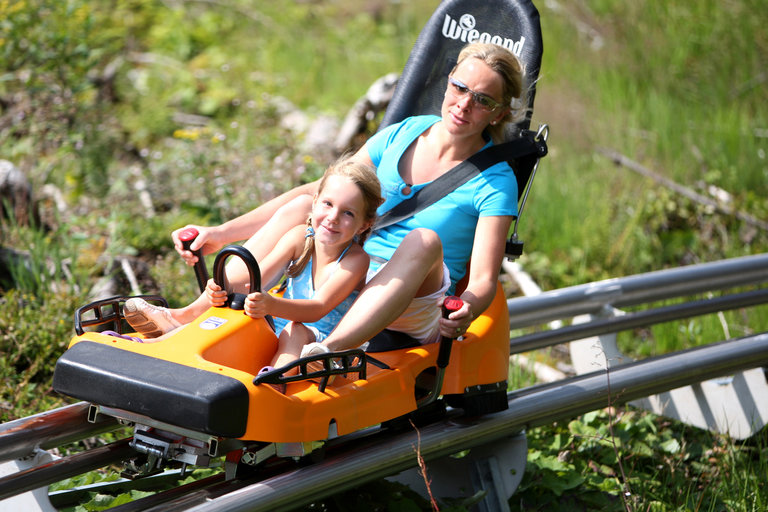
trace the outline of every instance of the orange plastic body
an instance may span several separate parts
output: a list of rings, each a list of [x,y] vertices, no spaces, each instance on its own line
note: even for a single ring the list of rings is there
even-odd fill
[[[212,308],[199,318],[176,332],[166,340],[154,343],[139,343],[91,331],[72,339],[70,347],[84,341],[94,342],[237,379],[247,388],[249,397],[247,428],[241,439],[268,442],[301,442],[328,439],[330,425],[335,423],[337,434],[342,435],[404,415],[416,409],[415,381],[419,374],[435,366],[439,344],[372,354],[375,358],[387,364],[391,369],[381,369],[369,363],[366,380],[338,377],[321,392],[316,382],[306,380],[287,384],[285,395],[267,384],[254,385],[252,381],[259,369],[269,364],[277,347],[276,337],[265,320],[252,320],[242,312],[223,308]],[[509,324],[505,298],[499,284],[493,304],[472,323],[464,339],[455,341],[442,389],[443,394],[462,394],[467,387],[506,381],[508,372],[509,344]],[[178,426],[184,427],[183,418],[179,418]],[[206,385],[203,378],[199,386]]]

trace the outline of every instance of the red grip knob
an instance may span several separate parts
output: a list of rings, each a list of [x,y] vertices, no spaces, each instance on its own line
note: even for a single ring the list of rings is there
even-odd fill
[[[443,307],[447,312],[451,312],[459,310],[464,304],[461,298],[454,296],[449,296],[444,299]]]
[[[183,230],[179,234],[179,240],[183,242],[189,242],[193,240],[197,237],[199,233],[196,228],[188,228]]]

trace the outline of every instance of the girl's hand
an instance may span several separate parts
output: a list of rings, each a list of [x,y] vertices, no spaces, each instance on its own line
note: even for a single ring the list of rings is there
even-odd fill
[[[456,338],[464,334],[474,318],[470,303],[463,299],[463,304],[461,308],[449,314],[447,318],[440,318],[440,331],[441,335],[451,338]],[[438,307],[441,307],[446,297],[443,297],[438,300]]]
[[[176,250],[189,266],[193,266],[198,260],[197,256],[192,252],[202,248],[202,255],[211,254],[221,249],[224,245],[215,239],[215,228],[195,225],[188,225],[173,231],[171,235]],[[179,237],[180,232],[192,228],[198,230],[198,235],[193,241],[189,250],[185,250]]]
[[[267,293],[258,292],[254,292],[247,295],[244,305],[244,310],[247,315],[253,318],[262,318],[269,314],[270,307],[273,302],[272,296]]]
[[[220,286],[215,283],[213,279],[209,279],[206,285],[205,294],[210,306],[221,307],[225,305],[227,298],[227,292]]]

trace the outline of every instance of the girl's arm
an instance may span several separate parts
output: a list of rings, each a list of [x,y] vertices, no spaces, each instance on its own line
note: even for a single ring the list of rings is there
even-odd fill
[[[281,276],[289,262],[297,258],[300,254],[303,247],[305,227],[301,226],[297,226],[292,229],[282,236],[274,248],[263,260],[258,262],[261,275],[261,280],[263,287],[276,280]],[[225,291],[211,279],[207,283],[205,293],[211,306],[222,306],[226,301],[227,295]],[[255,316],[259,318],[265,315]]]
[[[340,262],[339,267],[320,287],[315,290],[315,296],[311,299],[288,299],[261,294],[250,294],[245,306],[247,315],[259,317],[268,314],[288,320],[307,323],[318,321],[335,308],[357,288],[362,285],[369,266],[369,257],[359,246],[354,245]]]
[[[503,258],[507,236],[513,217],[509,216],[491,216],[479,218],[473,244],[468,283],[465,291],[460,295],[465,305],[459,310],[450,314],[449,319],[441,319],[441,331],[444,336],[455,336],[457,326],[463,333],[474,318],[481,314],[491,303],[495,295],[497,281]]]

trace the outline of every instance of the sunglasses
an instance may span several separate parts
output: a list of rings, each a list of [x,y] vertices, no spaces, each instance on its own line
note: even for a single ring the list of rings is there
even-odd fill
[[[462,98],[469,94],[471,97],[473,105],[489,112],[501,107],[501,103],[484,94],[479,93],[472,90],[460,81],[452,77],[448,77],[449,86],[448,90],[455,98]]]

